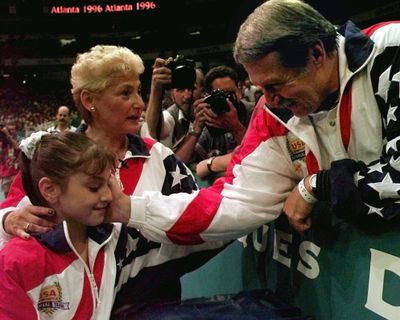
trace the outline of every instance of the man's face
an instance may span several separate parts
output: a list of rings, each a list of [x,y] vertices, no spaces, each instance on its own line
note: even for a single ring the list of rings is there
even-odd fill
[[[267,106],[271,108],[288,108],[296,117],[304,117],[314,112],[318,109],[325,97],[323,93],[326,91],[323,85],[323,71],[320,67],[316,67],[310,58],[305,69],[301,72],[296,69],[286,68],[280,64],[279,54],[276,52],[271,52],[255,62],[244,64],[244,67],[248,73],[253,84],[262,87]]]
[[[191,105],[193,97],[193,89],[184,89],[176,88],[172,90],[172,94],[174,102],[180,107],[189,106]]]
[[[59,123],[65,125],[69,124],[70,118],[69,109],[66,107],[60,107],[58,110],[56,117],[57,123]]]
[[[229,77],[225,77],[221,78],[215,78],[211,84],[212,89],[214,90],[218,89],[224,91],[229,92],[235,95],[237,101],[240,101],[241,97],[241,92],[234,80]]]

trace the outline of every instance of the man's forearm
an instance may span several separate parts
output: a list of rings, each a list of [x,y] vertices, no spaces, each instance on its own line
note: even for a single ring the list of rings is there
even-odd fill
[[[164,139],[168,136],[168,132],[164,132],[167,130],[164,124],[162,117],[162,89],[156,89],[152,87],[148,103],[146,114],[146,121],[148,126],[149,134],[154,138],[158,140]],[[160,129],[157,131],[158,125],[161,121]]]

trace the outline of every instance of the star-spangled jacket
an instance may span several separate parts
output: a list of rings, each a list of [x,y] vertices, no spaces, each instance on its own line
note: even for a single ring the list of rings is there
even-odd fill
[[[104,246],[105,259],[99,270],[107,270],[107,277],[101,277],[101,271],[96,285],[105,298],[100,298],[99,310],[107,310],[107,313],[88,313],[96,315],[94,319],[108,319],[109,310],[113,304],[115,309],[126,304],[139,306],[144,303],[180,299],[180,277],[202,265],[221,250],[227,242],[217,241],[198,246],[181,246],[173,244],[155,242],[147,239],[135,228],[123,226],[107,232],[114,238],[106,241],[107,236],[103,233],[95,245],[99,260],[99,246]],[[151,139],[143,139],[137,136],[129,136],[128,151],[119,171],[119,175],[125,194],[141,195],[144,190],[160,191],[166,195],[175,192],[190,192],[197,188],[191,173],[183,163],[176,159],[171,150]],[[31,252],[40,247],[39,253],[47,258],[36,261],[38,270],[45,270],[41,274],[43,282],[36,277],[30,283],[24,282],[25,295],[33,290],[37,293],[50,283],[45,279],[51,279],[60,284],[62,292],[70,297],[71,305],[81,298],[82,286],[88,286],[87,279],[84,275],[82,265],[68,244],[63,247],[60,256],[46,249],[36,241],[27,241],[13,239],[14,243],[25,244],[18,250],[9,249],[10,256],[1,261],[4,270],[10,270],[8,263],[18,263],[21,271],[28,268],[35,272],[33,266],[22,261],[19,253],[24,250],[29,251],[29,242]],[[20,178],[14,181],[10,196],[2,205],[4,214],[18,206],[26,205],[25,198],[21,200],[23,193]],[[1,307],[18,300],[15,294],[0,299],[0,318],[8,319]],[[78,279],[86,281],[63,282],[62,278],[77,268],[82,271]],[[73,319],[72,314],[60,307],[53,316],[60,314],[59,319]],[[85,310],[90,309],[90,303],[83,301]],[[31,317],[10,317],[14,319],[34,319]],[[113,291],[112,295],[104,293],[100,290]],[[17,277],[24,279],[24,274],[18,273]],[[14,312],[25,312],[20,307]],[[7,289],[16,290],[11,284]],[[2,230],[3,241],[7,238]],[[84,319],[76,315],[75,319]],[[17,246],[11,242],[12,248]],[[113,257],[108,256],[113,251]],[[26,298],[21,300],[26,302]]]
[[[355,220],[368,220],[372,217],[382,220],[391,218],[400,212],[400,161],[399,157],[400,137],[399,104],[400,26],[398,22],[382,23],[361,31],[350,21],[338,30],[338,45],[340,90],[338,104],[331,109],[323,110],[304,118],[295,117],[288,109],[271,110],[265,106],[258,106],[241,146],[235,151],[225,177],[216,181],[212,187],[189,194],[176,194],[166,197],[156,192],[146,192],[139,197],[131,196],[133,223],[149,238],[159,241],[166,238],[176,243],[191,244],[218,239],[237,238],[274,219],[281,213],[285,199],[302,178],[312,173],[320,172],[321,178],[320,192],[331,205],[336,214]]]
[[[147,245],[138,231],[117,223],[98,226],[89,228],[88,255],[88,263],[90,267],[79,257],[70,240],[66,222],[59,224],[53,231],[42,234],[37,234],[29,240],[23,240],[19,238],[12,239],[0,252],[0,319],[109,319],[116,294],[126,283],[128,277],[137,274],[142,270],[153,267],[161,272],[157,275],[153,274],[153,278],[147,280],[147,285],[158,287],[164,273],[159,264],[171,262],[171,255],[178,260],[207,248],[203,246],[189,247],[179,250],[174,250],[169,246],[160,246],[153,243],[151,252],[145,256],[139,254],[140,250],[145,251]],[[130,302],[134,304],[146,297],[146,290],[151,292],[153,288],[143,288],[144,292],[129,292]],[[128,237],[133,240],[128,246],[120,240]],[[179,271],[171,271],[175,276],[179,276]],[[170,267],[178,267],[174,261]],[[169,281],[165,279],[165,286]],[[160,287],[164,290],[170,289]]]

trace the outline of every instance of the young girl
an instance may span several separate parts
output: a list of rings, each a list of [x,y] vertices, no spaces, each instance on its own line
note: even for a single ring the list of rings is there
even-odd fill
[[[59,134],[47,134],[40,132],[35,134],[21,144],[21,169],[24,188],[31,202],[36,205],[48,206],[53,209],[57,225],[52,231],[42,234],[34,234],[28,241],[16,238],[10,241],[0,253],[0,319],[100,319],[108,319],[111,311],[114,297],[115,274],[116,264],[113,251],[119,235],[120,224],[102,224],[105,220],[112,197],[109,181],[114,164],[114,155],[83,135],[70,132]],[[25,229],[29,232],[29,223]]]

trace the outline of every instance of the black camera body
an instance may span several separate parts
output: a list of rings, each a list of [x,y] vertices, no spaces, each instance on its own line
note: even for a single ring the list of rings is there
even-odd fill
[[[193,60],[187,59],[182,55],[178,55],[174,58],[167,59],[165,66],[172,70],[172,77],[171,88],[188,89],[193,89],[195,85],[196,78],[195,63]]]
[[[218,115],[222,115],[230,110],[229,106],[226,100],[229,99],[236,108],[238,103],[236,97],[233,93],[217,89],[212,91],[212,93],[204,98],[204,102],[208,103],[210,105],[211,109],[214,113]]]

